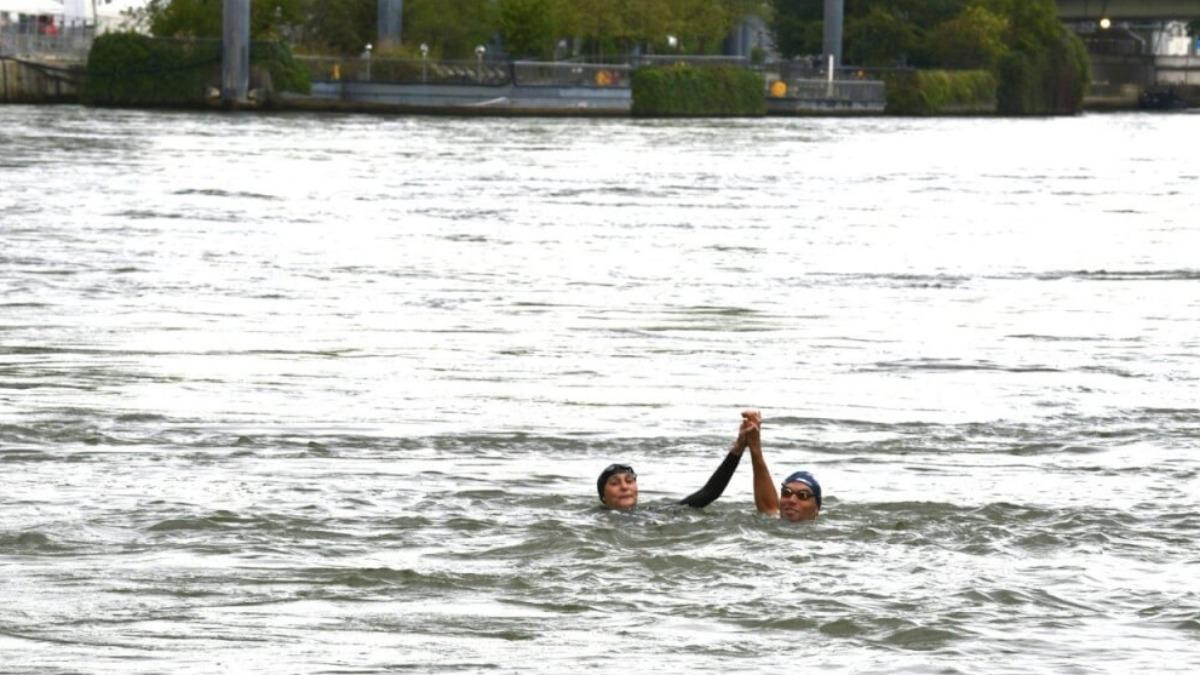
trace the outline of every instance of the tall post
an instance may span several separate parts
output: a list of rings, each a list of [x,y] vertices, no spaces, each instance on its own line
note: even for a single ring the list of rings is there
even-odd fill
[[[832,57],[833,68],[841,67],[842,61],[843,25],[844,17],[844,0],[824,0],[823,27],[823,53],[827,61]]]
[[[235,106],[246,102],[249,82],[250,4],[250,0],[224,0],[223,8],[222,83],[222,102],[227,106]]]
[[[377,26],[378,36],[377,43],[380,48],[394,47],[401,44],[402,30],[403,0],[377,0]]]

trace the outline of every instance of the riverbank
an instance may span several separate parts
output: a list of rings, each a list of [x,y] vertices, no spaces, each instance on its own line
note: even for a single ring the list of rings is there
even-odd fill
[[[352,71],[347,79],[314,81],[309,95],[273,91],[268,79],[236,108],[388,114],[438,114],[480,116],[617,117],[631,116],[631,91],[628,86],[597,86],[595,73],[560,86],[533,78],[523,80],[534,84],[516,84],[517,78],[497,84],[383,82],[357,78]],[[786,89],[791,95],[766,96],[767,114],[773,116],[841,117],[846,116],[885,116],[883,91],[871,91],[883,84],[868,80],[793,80]],[[79,103],[86,67],[78,62],[5,56],[0,57],[0,103]],[[1094,85],[1085,97],[1082,110],[1093,112],[1130,111],[1149,108],[1174,109],[1200,106],[1200,86],[1190,85],[1145,89],[1136,85]],[[990,115],[996,110],[972,109],[967,113],[959,110],[944,111],[933,116]],[[196,108],[222,108],[220,101],[210,98],[196,102]],[[606,72],[628,75],[610,66]]]

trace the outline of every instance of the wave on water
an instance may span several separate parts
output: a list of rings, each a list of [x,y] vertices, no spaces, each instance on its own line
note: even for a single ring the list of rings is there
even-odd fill
[[[183,196],[190,195],[194,195],[220,197],[245,198],[272,201],[279,201],[284,199],[278,196],[247,191],[233,191],[218,189],[183,189],[172,192],[172,194]]]
[[[115,218],[137,220],[155,220],[166,219],[175,220],[190,219],[193,215],[182,211],[172,212],[168,212],[145,209],[129,209],[115,212],[108,214]]]
[[[1166,270],[1083,270],[1052,272],[1046,272],[1036,275],[1037,279],[1045,281],[1057,281],[1067,279],[1074,279],[1088,281],[1200,281],[1200,270],[1186,269],[1170,269]]]
[[[858,368],[855,372],[864,372],[898,370],[903,371],[992,371],[1018,373],[1051,373],[1062,372],[1061,369],[1048,366],[1038,365],[1006,366],[983,360],[970,361],[965,360],[926,358],[881,362],[877,362],[873,368]]]
[[[71,547],[60,544],[52,540],[48,535],[34,531],[16,533],[0,532],[0,555],[26,555],[44,553],[58,553],[71,550]]]
[[[839,285],[854,286],[880,286],[906,288],[939,289],[957,288],[972,282],[974,277],[966,275],[940,274],[884,273],[849,273],[813,272],[806,276],[818,279],[830,279]]]

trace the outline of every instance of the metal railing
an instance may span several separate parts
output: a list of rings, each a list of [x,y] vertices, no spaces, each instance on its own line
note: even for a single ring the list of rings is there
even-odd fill
[[[869,80],[838,80],[794,79],[784,82],[786,89],[782,96],[774,96],[777,98],[814,101],[823,100],[834,100],[854,104],[882,104],[886,102],[886,88],[884,82]]]
[[[81,62],[86,60],[94,38],[94,29],[90,26],[70,27],[58,35],[48,35],[13,27],[0,30],[0,55],[19,57],[38,57]]]
[[[511,84],[512,74],[509,64],[498,64],[475,61],[444,61],[401,59],[385,59],[366,56],[356,57],[328,57],[296,56],[294,60],[307,66],[312,80],[316,82],[336,82],[345,81],[402,84],[474,85],[495,86]]]
[[[595,88],[626,88],[630,87],[631,66],[626,64],[595,64],[568,62],[547,62],[517,61],[512,64],[514,83],[523,86],[572,87]]]
[[[523,86],[610,88],[628,88],[632,67],[627,64],[593,64],[574,62],[548,62],[516,61],[509,63],[490,63],[475,61],[416,60],[408,59],[384,59],[369,57],[321,57],[299,56],[295,59],[308,67],[312,81],[320,82],[365,82],[393,84],[414,84],[500,86],[511,84]]]
[[[633,66],[669,65],[679,63],[693,65],[726,65],[745,66],[749,64],[749,60],[742,56],[712,55],[690,55],[641,55],[633,57],[631,61]]]

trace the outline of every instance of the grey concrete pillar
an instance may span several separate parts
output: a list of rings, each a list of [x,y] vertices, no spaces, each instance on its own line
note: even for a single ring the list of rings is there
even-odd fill
[[[223,103],[228,106],[246,103],[249,79],[250,7],[250,0],[224,0],[223,9],[223,36],[222,81],[221,93]]]
[[[823,62],[828,65],[829,58],[832,54],[835,68],[842,66],[842,53],[844,10],[844,0],[824,0],[823,27]]]
[[[402,28],[403,0],[378,0],[377,9],[377,20],[378,38],[377,43],[380,48],[392,47],[401,44]]]

